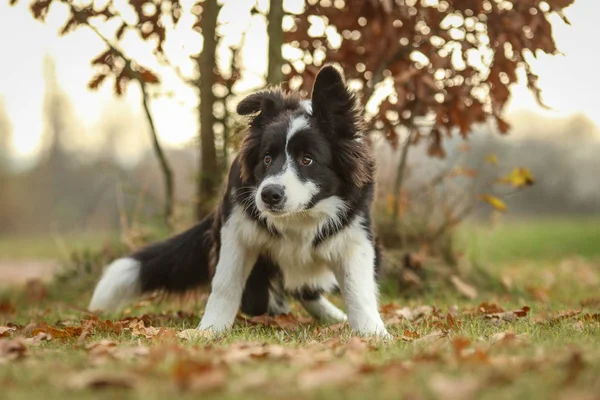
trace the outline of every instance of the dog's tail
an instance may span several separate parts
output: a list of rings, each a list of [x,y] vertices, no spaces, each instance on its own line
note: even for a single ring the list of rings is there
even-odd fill
[[[162,289],[168,292],[178,293],[209,283],[211,279],[210,263],[209,259],[212,245],[211,230],[215,216],[213,212],[194,227],[168,239],[151,245],[127,257],[118,259],[109,265],[95,289],[89,307],[89,311],[113,312],[127,305],[143,294],[157,290]]]

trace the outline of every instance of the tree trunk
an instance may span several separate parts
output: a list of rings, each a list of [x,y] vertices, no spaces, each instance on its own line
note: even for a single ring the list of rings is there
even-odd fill
[[[150,109],[149,102],[149,98],[144,81],[139,78],[139,82],[142,94],[142,102],[150,130],[154,152],[159,162],[159,165],[162,173],[164,184],[165,195],[164,216],[167,227],[172,230],[173,229],[174,203],[174,186],[173,173],[170,165],[164,153],[161,145],[159,141],[153,118]]]
[[[200,76],[199,88],[200,92],[200,103],[199,107],[200,123],[200,159],[197,190],[197,218],[201,219],[211,210],[213,201],[217,194],[219,186],[219,172],[213,127],[215,122],[215,117],[213,113],[213,106],[216,100],[212,89],[215,82],[215,61],[217,41],[216,35],[217,19],[220,7],[215,0],[207,0],[202,3],[203,9],[201,25],[203,37],[203,49],[196,60]]]
[[[393,218],[394,223],[397,223],[399,218],[399,204],[404,176],[408,155],[409,147],[410,149],[413,133],[413,128],[411,128],[408,135],[406,142],[402,150],[394,184],[393,192],[394,194],[394,200],[392,212]]]
[[[267,84],[274,85],[281,83],[283,79],[283,75],[282,68],[284,61],[282,53],[282,47],[284,39],[282,24],[284,15],[283,4],[283,0],[271,0],[268,15],[268,24],[267,31],[269,39],[268,56],[268,65]]]

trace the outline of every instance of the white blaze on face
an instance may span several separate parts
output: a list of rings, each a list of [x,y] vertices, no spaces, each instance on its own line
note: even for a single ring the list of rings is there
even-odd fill
[[[284,186],[285,202],[281,210],[283,212],[295,212],[304,208],[318,191],[317,185],[313,182],[309,180],[303,182],[300,178],[298,173],[296,164],[293,159],[291,154],[287,150],[287,145],[294,134],[303,129],[307,128],[309,125],[308,119],[304,116],[300,116],[291,120],[286,137],[286,161],[280,173],[264,180],[258,188],[255,199],[257,206],[260,211],[266,211],[266,207],[262,200],[261,195],[263,188],[271,184]]]

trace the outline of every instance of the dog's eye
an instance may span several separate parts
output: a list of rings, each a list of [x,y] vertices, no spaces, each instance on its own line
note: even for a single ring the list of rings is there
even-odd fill
[[[311,165],[313,163],[313,159],[308,155],[304,155],[301,160],[302,165],[307,166]]]
[[[272,159],[271,155],[267,154],[266,154],[263,160],[263,161],[265,165],[269,165],[272,161]]]

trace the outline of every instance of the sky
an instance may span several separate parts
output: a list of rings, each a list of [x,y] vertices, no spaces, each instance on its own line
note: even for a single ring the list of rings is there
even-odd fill
[[[110,84],[103,85],[99,91],[89,91],[86,84],[94,74],[89,61],[103,51],[104,45],[92,32],[84,28],[61,38],[56,34],[64,21],[66,11],[59,6],[52,8],[45,24],[33,19],[28,10],[28,1],[20,0],[15,7],[10,7],[7,0],[0,2],[0,102],[4,103],[13,128],[14,149],[19,158],[35,158],[44,126],[42,110],[44,94],[43,66],[45,58],[50,57],[55,61],[58,82],[65,94],[70,98],[81,129],[82,143],[95,144],[94,132],[104,119],[109,104],[114,113],[115,107],[141,119],[140,94],[135,85],[131,85],[123,99],[115,99]],[[562,56],[541,56],[533,62],[533,68],[539,75],[544,101],[554,110],[546,111],[541,109],[523,83],[513,87],[511,101],[507,109],[508,113],[525,110],[534,111],[553,117],[582,113],[600,127],[600,80],[597,76],[600,62],[600,46],[596,29],[600,7],[598,0],[576,0],[575,4],[565,11],[573,26],[564,25],[557,17],[553,19],[555,39]],[[125,51],[143,64],[162,71],[164,91],[176,93],[172,98],[162,96],[152,101],[152,109],[161,141],[172,146],[187,146],[197,133],[196,97],[190,88],[186,88],[169,69],[155,63],[150,47],[131,36],[125,36],[122,46]],[[260,83],[259,77],[266,68],[266,36],[264,19],[250,15],[251,0],[226,0],[221,18],[229,41],[236,43],[247,30],[247,43],[251,43],[243,55],[248,71],[243,80],[248,88]],[[179,30],[175,32],[166,51],[185,74],[191,73],[193,66],[187,56],[201,49],[202,37],[185,28],[193,22],[183,19]],[[292,11],[301,9],[302,0],[284,0],[285,9]],[[258,2],[263,9],[268,7],[268,0]],[[115,27],[105,26],[106,33]]]

